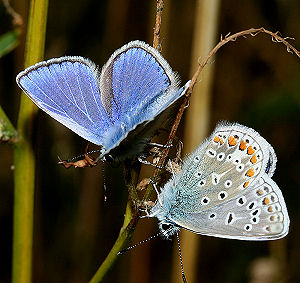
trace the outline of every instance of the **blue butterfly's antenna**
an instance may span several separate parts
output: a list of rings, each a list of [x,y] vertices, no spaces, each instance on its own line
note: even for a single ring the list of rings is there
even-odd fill
[[[121,255],[130,250],[138,246],[151,240],[159,236],[161,234],[159,233],[156,234],[142,241],[138,242],[138,243],[128,247],[118,252],[118,255]]]
[[[176,232],[177,241],[178,245],[179,254],[181,269],[182,278],[184,283],[188,283],[187,282],[184,272],[183,266],[182,255],[181,251],[180,242],[179,234],[180,233]]]
[[[105,171],[105,167],[104,167],[105,165],[104,160],[100,160],[102,161],[101,164],[103,166],[101,166],[103,181],[103,189],[104,201],[108,200],[107,199],[106,193],[107,191],[106,182]]]

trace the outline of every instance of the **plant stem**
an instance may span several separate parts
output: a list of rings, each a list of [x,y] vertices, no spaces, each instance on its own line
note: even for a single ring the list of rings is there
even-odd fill
[[[112,267],[116,261],[118,257],[118,252],[125,248],[125,247],[131,238],[132,234],[133,234],[136,223],[136,221],[137,217],[133,217],[132,203],[130,199],[129,199],[127,203],[123,225],[121,229],[118,237],[115,243],[107,256],[100,266],[97,271],[89,282],[90,283],[97,283],[102,281],[105,276],[109,271]]]
[[[101,282],[117,260],[119,251],[123,250],[131,238],[135,229],[136,224],[139,218],[139,211],[136,205],[136,201],[138,201],[136,190],[136,186],[141,166],[138,162],[134,162],[128,161],[124,163],[124,176],[125,182],[129,192],[129,195],[127,203],[125,212],[124,221],[117,239],[109,253],[96,272],[92,278],[88,283],[96,283]]]
[[[0,141],[2,142],[6,142],[15,143],[17,140],[17,132],[12,124],[6,115],[1,106],[0,107]]]
[[[33,223],[34,189],[35,163],[33,149],[31,145],[32,122],[37,109],[25,94],[21,94],[21,99],[17,127],[19,136],[19,140],[14,149],[14,164],[15,168],[14,177],[14,216],[13,239],[13,256],[12,283],[27,283],[31,282],[32,264]],[[47,16],[48,0],[32,0],[30,4],[29,18],[25,54],[25,67],[33,64],[43,59]]]

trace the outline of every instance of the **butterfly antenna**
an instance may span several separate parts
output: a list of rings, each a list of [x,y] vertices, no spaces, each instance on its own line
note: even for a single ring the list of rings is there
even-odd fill
[[[96,153],[102,151],[100,150],[93,150],[91,151],[85,153],[85,154],[81,154],[70,159],[66,160],[66,162],[71,162],[80,158],[85,157],[86,154],[89,155],[87,154],[91,154]]]
[[[161,206],[163,206],[162,201],[160,197],[160,194],[155,184],[151,178],[150,177],[150,181],[157,194],[157,198]]]
[[[107,191],[106,183],[105,170],[105,164],[103,160],[102,161],[101,165],[102,164],[101,168],[102,172],[103,181],[104,197],[104,201],[108,200],[107,199],[106,193]]]
[[[179,234],[180,233],[176,232],[177,241],[178,245],[179,254],[181,269],[182,278],[184,283],[188,283],[187,282],[184,272],[182,257],[180,242]]]
[[[173,177],[174,185],[174,186],[178,186],[176,184],[175,176],[175,172],[172,164],[172,160],[170,160],[170,165]]]
[[[124,254],[126,252],[138,246],[151,240],[159,236],[161,234],[159,233],[156,234],[140,242],[138,242],[138,243],[128,247],[118,252],[118,255]]]

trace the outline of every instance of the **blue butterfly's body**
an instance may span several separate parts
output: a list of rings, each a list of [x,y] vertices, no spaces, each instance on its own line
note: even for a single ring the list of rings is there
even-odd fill
[[[183,96],[188,86],[178,89],[179,80],[168,64],[158,51],[143,42],[133,41],[117,50],[99,72],[95,64],[89,60],[81,57],[61,57],[38,63],[26,69],[17,76],[17,83],[35,104],[55,119],[82,137],[91,142],[102,146],[100,159],[109,154],[121,160],[141,153],[147,143],[155,133],[165,122],[175,106],[174,102]]]

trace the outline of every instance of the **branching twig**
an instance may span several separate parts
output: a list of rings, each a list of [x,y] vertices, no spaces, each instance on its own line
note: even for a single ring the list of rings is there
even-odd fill
[[[153,46],[154,48],[159,50],[160,48],[160,33],[161,19],[163,8],[163,4],[164,6],[163,0],[157,0],[156,13],[155,25],[154,29],[154,33]]]
[[[248,35],[255,36],[261,33],[265,33],[271,35],[273,42],[277,42],[282,43],[286,46],[288,52],[294,54],[300,59],[300,52],[287,41],[287,39],[293,39],[288,37],[284,38],[278,35],[278,32],[274,33],[263,28],[253,28],[236,33],[232,35],[228,34],[224,38],[221,36],[220,42],[212,49],[204,60],[200,62],[198,68],[192,78],[190,87],[187,91],[186,96],[180,107],[174,123],[172,127],[171,131],[169,135],[167,144],[172,144],[174,138],[180,122],[188,101],[188,99],[192,93],[192,91],[197,80],[204,67],[208,64],[208,62],[217,51],[223,46],[229,42],[236,41],[240,37],[246,38]],[[166,147],[163,151],[162,156],[159,162],[158,161],[158,166],[162,166],[169,151],[169,147]],[[154,176],[158,175],[158,169],[155,169]]]
[[[22,26],[23,22],[23,20],[21,16],[12,8],[9,2],[9,0],[2,0],[4,6],[5,6],[7,13],[11,15],[13,20],[13,25],[17,27],[20,26]]]

